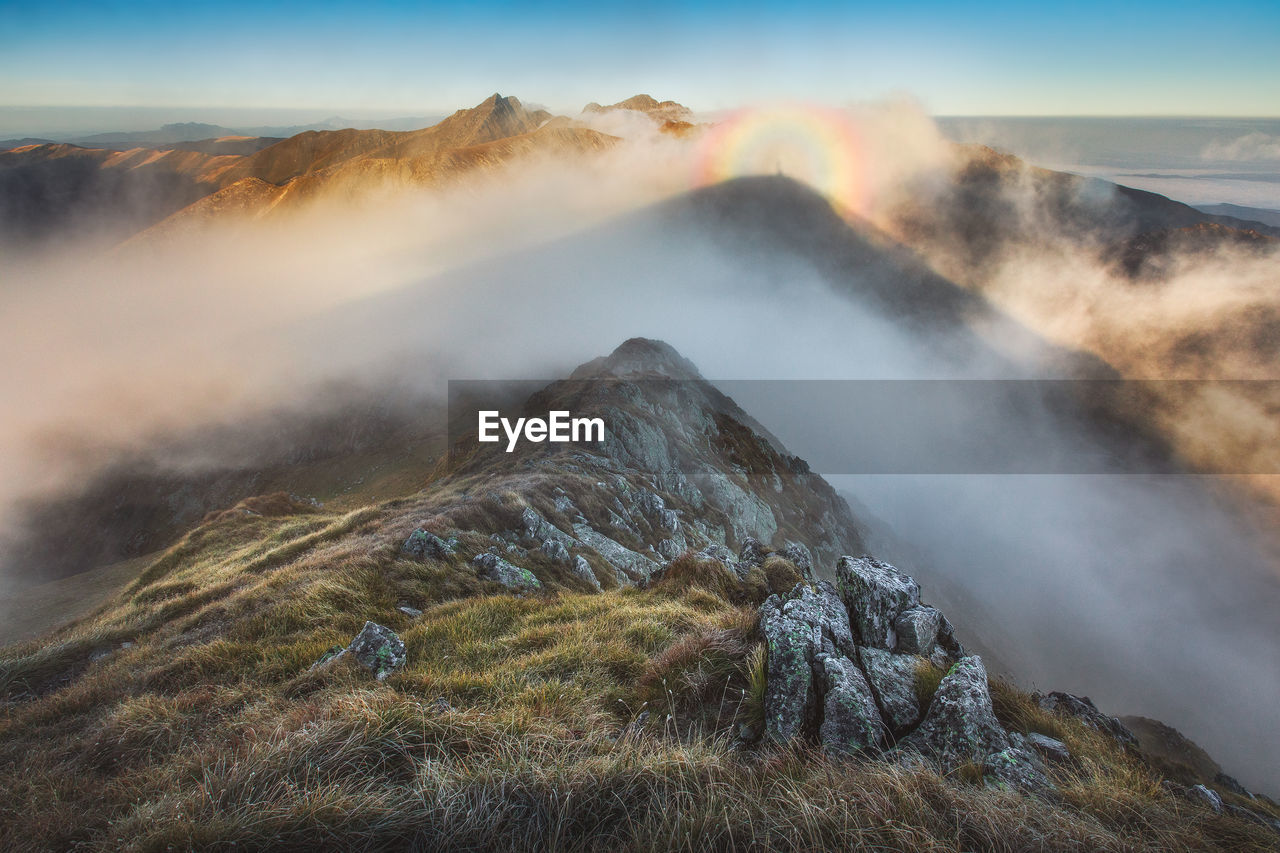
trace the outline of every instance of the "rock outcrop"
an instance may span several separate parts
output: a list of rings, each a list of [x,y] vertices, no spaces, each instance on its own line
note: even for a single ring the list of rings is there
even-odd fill
[[[455,553],[456,540],[445,540],[424,529],[419,529],[410,535],[401,549],[407,554],[418,559],[430,558],[439,560],[446,559]]]
[[[574,556],[573,568],[574,574],[593,587],[594,591],[602,591],[602,586],[587,560],[580,555]]]
[[[920,721],[921,714],[916,689],[917,670],[923,661],[916,656],[896,654],[881,649],[863,647],[858,650],[858,659],[873,689],[886,724],[893,732],[902,732]]]
[[[837,562],[836,577],[840,596],[848,608],[850,621],[860,645],[891,650],[895,648],[897,640],[895,624],[899,614],[919,604],[920,590],[915,581],[892,566],[870,557],[857,558],[845,556]]]
[[[1037,699],[1040,706],[1047,710],[1075,717],[1088,726],[1111,736],[1121,745],[1129,749],[1139,750],[1139,741],[1118,718],[1102,713],[1089,698],[1062,692],[1052,692]]]
[[[798,737],[821,737],[825,745],[837,751],[876,746],[882,741],[882,726],[871,690],[862,673],[849,657],[856,652],[845,611],[830,584],[812,585],[798,584],[787,596],[771,595],[762,606],[760,625],[768,646],[767,674],[768,685],[765,703],[766,735],[779,743]],[[828,711],[834,715],[830,722],[825,718]]]
[[[985,777],[999,785],[1025,790],[1044,790],[1052,787],[1037,756],[1029,750],[1021,738],[1013,736],[1002,727],[995,715],[989,690],[986,669],[977,655],[964,658],[955,664],[941,682],[919,727],[902,742],[903,747],[920,753],[932,759],[944,773],[951,773],[966,765],[975,765],[981,768]]]
[[[895,567],[869,557],[841,557],[836,568],[837,585],[799,583],[787,596],[773,595],[760,608],[760,626],[767,644],[766,735],[775,742],[801,738],[817,741],[829,753],[875,752],[888,747],[905,761],[926,761],[945,774],[972,765],[992,786],[1044,793],[1054,788],[1034,747],[1066,753],[1064,745],[1052,740],[1037,745],[1003,727],[995,716],[985,668],[979,656],[952,656],[948,649],[963,652],[943,614],[921,602],[919,584]],[[920,678],[938,660],[951,666],[931,697],[921,696]],[[756,545],[748,542],[743,558],[755,558]]]
[[[482,577],[500,584],[516,592],[526,592],[541,589],[542,584],[530,570],[519,567],[491,552],[485,552],[476,556],[473,561]]]

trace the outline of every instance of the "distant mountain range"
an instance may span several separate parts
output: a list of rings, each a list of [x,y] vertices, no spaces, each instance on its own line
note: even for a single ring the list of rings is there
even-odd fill
[[[1264,224],[1273,227],[1280,228],[1280,210],[1276,210],[1248,207],[1232,204],[1214,204],[1210,205],[1197,205],[1196,209],[1211,215],[1230,217],[1241,220],[1246,220]]]
[[[211,217],[255,216],[292,207],[332,192],[355,197],[379,187],[432,184],[475,169],[488,169],[538,152],[577,156],[613,147],[619,140],[574,119],[526,106],[516,98],[497,95],[434,123],[431,117],[411,117],[374,124],[335,117],[309,126],[234,128],[195,122],[169,124],[150,132],[97,134],[71,143],[33,139],[9,140],[10,150],[0,150],[0,243],[32,243],[56,237],[71,227],[116,243],[163,222],[166,230]],[[1280,236],[1280,213],[1227,206],[1198,210],[1155,194],[1122,188],[1102,213],[1071,200],[1088,179],[1039,169],[1034,172],[1060,202],[1049,212],[1057,228],[1077,232],[1094,229],[1114,243],[1151,231],[1192,228],[1208,223],[1231,230],[1193,236],[1193,242],[1238,241],[1235,231],[1255,232],[1267,239]],[[624,110],[649,116],[663,132],[681,135],[696,131],[692,113],[683,105],[641,94],[607,106],[587,104],[585,117]],[[1020,159],[971,146],[964,193],[997,194],[1025,167]],[[984,218],[995,209],[969,210],[966,196],[931,213],[946,240],[966,242],[966,253],[978,246],[965,236],[982,222],[1004,229],[1005,225]],[[1133,252],[1166,251],[1170,240],[1125,245],[1116,251],[1134,269],[1143,265]],[[911,221],[907,230],[927,238],[922,221]],[[1127,232],[1119,236],[1106,230],[1106,223],[1122,223]],[[948,210],[962,211],[957,222],[944,223]]]
[[[473,169],[488,168],[537,151],[584,153],[609,147],[618,140],[572,120],[525,107],[518,99],[494,95],[475,107],[461,110],[428,128],[406,131],[374,129],[307,130],[285,138],[236,136],[231,129],[201,124],[172,125],[144,137],[145,145],[133,134],[116,149],[56,143],[36,143],[0,152],[0,242],[32,243],[56,237],[70,228],[102,234],[106,239],[120,241],[192,205],[183,220],[229,215],[230,210],[255,215],[286,202],[285,208],[329,190],[356,193],[388,183],[422,185]]]
[[[88,148],[121,148],[169,146],[224,137],[252,137],[285,138],[309,131],[352,129],[379,129],[395,131],[409,131],[428,127],[440,121],[444,116],[413,116],[376,120],[346,118],[335,116],[310,124],[275,126],[228,126],[198,122],[167,123],[157,130],[100,133],[80,136],[51,134],[47,137],[31,137],[16,139],[0,140],[0,151],[35,144],[65,143]]]

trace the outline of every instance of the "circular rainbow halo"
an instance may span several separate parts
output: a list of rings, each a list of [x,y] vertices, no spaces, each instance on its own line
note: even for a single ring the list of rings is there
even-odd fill
[[[715,124],[703,139],[695,181],[701,186],[747,175],[782,174],[808,184],[843,209],[858,212],[865,211],[867,185],[862,145],[854,124],[847,115],[837,110],[821,107],[785,105],[740,111]]]

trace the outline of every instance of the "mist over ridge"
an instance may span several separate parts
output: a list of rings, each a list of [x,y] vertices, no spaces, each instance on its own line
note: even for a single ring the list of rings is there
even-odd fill
[[[0,431],[4,507],[76,494],[100,467],[135,456],[181,474],[268,463],[282,451],[271,435],[365,395],[398,402],[390,421],[433,415],[447,379],[557,376],[637,335],[665,340],[712,379],[930,379],[1071,376],[1096,369],[1131,378],[1278,378],[1274,235],[1262,228],[1247,246],[1208,227],[1245,230],[1103,184],[1057,177],[988,150],[952,146],[918,107],[896,102],[860,106],[845,117],[860,137],[857,198],[833,196],[806,137],[729,164],[732,181],[699,188],[707,128],[674,134],[641,112],[623,111],[520,120],[430,153],[430,181],[385,152],[317,168],[273,154],[279,173],[246,175],[236,197],[210,195],[199,210],[104,253],[69,239],[48,252],[4,260],[0,358],[23,367],[0,382],[7,405]],[[1234,488],[1161,478],[969,479],[832,479],[885,523],[881,535],[922,580],[965,589],[1006,626],[1023,679],[1064,685],[1122,710],[1160,717],[1186,729],[1250,784],[1274,787],[1267,723],[1280,695],[1275,560],[1234,511],[1232,500],[1272,519],[1276,477]],[[1203,409],[1184,399],[1157,400],[1149,422],[1194,464],[1277,454],[1273,401],[1245,396]],[[857,441],[857,422],[822,411],[785,412],[760,399],[743,407],[805,457],[800,421],[831,424],[819,441]],[[1090,217],[1122,223],[1141,215],[1150,229],[1093,229]],[[218,444],[180,438],[224,427],[233,438]],[[993,412],[987,429],[1012,428],[1014,413]],[[1168,234],[1156,247],[1131,243],[1152,230]],[[1234,691],[1229,710],[1209,700]]]

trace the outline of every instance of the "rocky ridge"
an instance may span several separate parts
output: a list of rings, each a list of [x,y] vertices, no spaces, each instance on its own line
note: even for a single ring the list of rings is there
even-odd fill
[[[703,379],[692,364],[662,342],[634,339],[529,398],[524,415],[559,408],[604,417],[607,436],[596,446],[526,445],[512,455],[470,451],[454,456],[443,482],[487,483],[479,497],[467,486],[455,506],[431,506],[434,514],[410,533],[400,549],[418,559],[451,561],[518,596],[537,595],[560,587],[592,592],[661,583],[681,560],[716,566],[749,597],[760,590],[758,630],[767,650],[763,727],[740,731],[742,744],[804,742],[835,756],[863,755],[910,766],[922,763],[944,774],[974,775],[994,787],[1054,798],[1053,768],[1077,761],[1063,741],[1042,733],[1013,731],[998,721],[984,659],[965,648],[947,615],[925,602],[916,579],[867,553],[859,523],[843,500],[740,408]],[[1098,710],[1088,698],[1057,692],[1033,696],[1044,712],[1076,720],[1108,737],[1125,753],[1138,756],[1139,742],[1119,720]],[[455,523],[464,510],[498,522],[495,529],[468,530]],[[1177,790],[1194,799],[1193,786]]]
[[[836,564],[837,583],[798,584],[786,595],[772,595],[760,609],[760,627],[768,648],[768,687],[765,700],[765,735],[772,740],[815,739],[828,753],[882,752],[902,761],[928,760],[946,774],[973,764],[994,785],[1041,793],[1053,789],[1036,747],[1059,753],[1066,747],[1048,738],[1038,744],[1008,731],[996,719],[982,658],[966,654],[944,616],[921,602],[918,583],[892,566],[869,557],[844,557]],[[924,688],[930,668],[947,671],[930,697]]]

